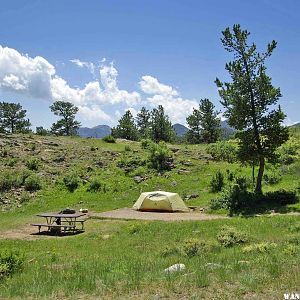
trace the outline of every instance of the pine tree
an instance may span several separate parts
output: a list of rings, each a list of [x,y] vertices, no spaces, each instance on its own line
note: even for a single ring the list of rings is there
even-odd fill
[[[237,136],[239,139],[239,156],[241,161],[253,163],[258,163],[259,167],[256,182],[255,193],[262,194],[262,181],[266,159],[270,161],[274,158],[275,150],[288,139],[288,129],[282,125],[285,116],[280,107],[275,107],[281,95],[280,89],[273,86],[271,82],[271,78],[266,74],[265,60],[270,57],[277,44],[274,40],[268,45],[265,53],[259,53],[254,43],[248,44],[249,31],[241,29],[240,25],[234,25],[232,32],[228,27],[222,32],[223,36],[221,40],[223,45],[226,50],[234,55],[234,60],[226,64],[226,69],[230,74],[232,82],[222,83],[217,77],[216,82],[220,95],[222,99],[221,103],[226,108],[225,115],[228,119],[228,124],[238,130]]]
[[[163,141],[167,142],[171,142],[175,137],[175,133],[173,129],[172,124],[169,120],[169,117],[164,113],[164,109],[162,105],[159,105],[158,108],[154,108],[151,113],[151,138],[156,142]]]
[[[139,133],[140,138],[149,138],[150,132],[150,119],[151,115],[149,111],[144,107],[142,107],[140,111],[137,115],[136,120],[137,126]]]
[[[116,127],[112,128],[112,134],[115,138],[119,138],[136,141],[138,138],[138,132],[135,124],[134,119],[130,111],[128,109],[118,122],[118,124]]]
[[[56,101],[50,107],[51,111],[56,115],[62,118],[56,122],[52,124],[51,131],[53,134],[60,135],[64,135],[68,136],[77,134],[77,131],[80,125],[80,122],[76,121],[75,118],[78,111],[78,107],[69,102],[61,101]]]
[[[213,103],[208,99],[204,99],[200,101],[198,109],[193,108],[193,113],[186,119],[190,129],[187,134],[187,138],[189,142],[198,144],[202,142],[207,143],[212,143],[217,141],[220,136],[220,120],[217,116],[218,112],[215,111],[215,107]]]
[[[15,133],[21,133],[28,132],[31,125],[29,119],[26,119],[26,110],[23,110],[22,105],[21,107],[20,103],[16,103],[0,102],[0,131],[4,132]]]

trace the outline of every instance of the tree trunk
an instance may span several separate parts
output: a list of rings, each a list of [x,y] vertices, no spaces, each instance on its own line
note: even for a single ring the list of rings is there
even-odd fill
[[[255,191],[256,194],[262,194],[262,181],[265,165],[265,158],[262,156],[260,156],[259,161],[259,169],[257,179]]]

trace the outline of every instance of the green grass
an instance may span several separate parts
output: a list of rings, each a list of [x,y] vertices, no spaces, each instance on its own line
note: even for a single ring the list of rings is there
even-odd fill
[[[293,254],[286,253],[292,233],[288,228],[297,222],[297,217],[277,217],[237,218],[225,221],[217,220],[206,222],[165,223],[159,222],[111,221],[90,220],[87,224],[87,229],[84,234],[68,237],[54,237],[33,241],[1,240],[1,248],[12,249],[21,249],[25,254],[26,260],[23,270],[2,284],[0,297],[21,297],[32,296],[42,299],[61,296],[70,297],[78,294],[116,298],[130,298],[136,295],[147,298],[156,294],[169,296],[173,299],[184,297],[221,295],[228,300],[233,294],[237,298],[255,293],[261,300],[266,294],[272,299],[278,299],[287,290],[297,290],[299,281],[299,268],[300,250],[298,246]],[[224,224],[236,227],[248,234],[250,240],[246,245],[264,242],[276,243],[277,247],[266,253],[254,252],[244,254],[242,245],[226,248],[219,245],[209,251],[200,249],[197,255],[190,257],[180,252],[165,257],[162,253],[166,246],[182,247],[187,239],[197,239],[210,243],[217,243],[216,235]],[[168,276],[162,271],[174,263],[184,263],[187,267],[185,272]],[[216,264],[217,267],[212,267],[208,264]]]
[[[33,240],[5,239],[5,233],[16,229],[21,231],[24,225],[38,220],[35,214],[48,211],[58,211],[67,207],[78,209],[85,208],[97,212],[132,206],[141,192],[161,189],[179,193],[183,198],[194,193],[199,196],[186,201],[187,205],[203,207],[208,213],[217,213],[209,210],[209,201],[219,195],[210,192],[209,184],[213,175],[220,169],[226,177],[226,170],[251,178],[251,168],[236,163],[218,162],[209,159],[205,145],[169,145],[174,151],[175,169],[160,174],[143,164],[149,154],[137,142],[108,143],[95,139],[29,136],[19,136],[2,137],[6,145],[4,155],[0,156],[0,172],[7,171],[16,177],[23,170],[27,171],[26,162],[33,157],[39,161],[39,169],[29,171],[42,179],[42,190],[28,194],[29,201],[20,204],[19,197],[24,189],[21,185],[10,191],[3,191],[0,198],[10,200],[9,204],[1,204],[0,249],[21,251],[25,257],[23,269],[0,283],[0,299],[12,298],[51,299],[76,298],[87,299],[152,299],[156,298],[183,299],[234,299],[248,299],[252,297],[258,299],[281,299],[285,291],[296,291],[299,286],[300,233],[299,216],[286,216],[237,217],[229,219],[198,222],[154,222],[90,220],[86,222],[86,233],[65,237],[49,237]],[[293,164],[280,167],[281,180],[273,185],[264,184],[264,192],[282,189],[292,190],[299,189],[300,164],[299,157]],[[224,225],[232,226],[249,235],[249,241],[244,245],[224,247],[217,243],[217,234]],[[207,244],[207,248],[200,248],[196,255],[186,256],[182,250],[187,240],[198,240]],[[79,178],[79,187],[73,192],[67,191],[63,179],[68,174],[76,174]],[[167,277],[162,270],[176,263],[185,263],[186,271]],[[134,159],[142,165],[129,169],[118,167],[120,160],[127,162]],[[98,192],[87,192],[95,177],[102,184]],[[283,211],[300,211],[300,203],[284,207]],[[254,250],[264,248],[264,243],[277,244],[266,252]],[[136,183],[134,179],[135,174],[146,178],[140,183]],[[252,251],[246,252],[242,249],[246,246],[251,246]],[[266,212],[273,208],[268,206]]]

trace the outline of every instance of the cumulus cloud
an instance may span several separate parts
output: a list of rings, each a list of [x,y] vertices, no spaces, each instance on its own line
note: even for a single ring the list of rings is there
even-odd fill
[[[84,67],[88,69],[89,70],[91,74],[95,76],[95,72],[96,68],[95,64],[91,62],[88,62],[82,61],[78,59],[73,59],[69,61],[81,68],[85,68]]]
[[[80,113],[88,119],[92,119],[106,121],[111,119],[108,116],[103,110],[103,106],[118,104],[128,105],[132,106],[137,104],[141,101],[139,92],[129,92],[125,90],[119,89],[117,82],[118,73],[113,64],[101,66],[98,75],[101,79],[89,82],[82,88],[71,87],[67,81],[56,74],[56,70],[54,66],[41,56],[37,56],[32,58],[27,55],[22,54],[14,49],[0,46],[0,89],[21,94],[34,98],[51,101],[60,100],[64,100],[69,101],[79,106]],[[78,66],[88,68],[91,72],[95,72],[95,64],[74,59],[73,58],[72,62]]]
[[[143,76],[141,81],[139,82],[141,90],[146,94],[153,95],[147,98],[149,104],[153,107],[160,105],[162,105],[173,123],[186,123],[186,116],[192,112],[194,107],[198,107],[198,103],[194,100],[191,100],[182,98],[177,90],[170,86],[159,82],[158,79],[151,76]]]
[[[177,91],[173,88],[172,87],[161,83],[154,77],[148,75],[146,76],[142,76],[142,80],[139,82],[142,91],[147,94],[156,94],[173,96],[177,96],[179,95],[178,91]]]

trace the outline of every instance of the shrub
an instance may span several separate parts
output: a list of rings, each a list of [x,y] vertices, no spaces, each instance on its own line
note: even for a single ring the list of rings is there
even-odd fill
[[[152,144],[149,148],[149,158],[148,158],[150,166],[151,167],[159,171],[168,170],[170,170],[173,166],[173,159],[172,155],[167,146],[164,142],[160,142],[159,144],[152,143]]]
[[[263,242],[261,243],[255,244],[244,247],[242,250],[243,253],[249,253],[253,252],[264,253],[268,253],[270,252],[277,247],[277,243]]]
[[[30,143],[28,146],[29,150],[34,151],[36,150],[36,144],[34,143]]]
[[[289,191],[282,189],[280,190],[266,193],[264,196],[264,200],[270,202],[272,202],[283,205],[292,204],[294,204],[298,202],[298,198],[295,191]]]
[[[44,129],[41,125],[40,127],[36,127],[36,134],[38,135],[45,136],[50,134],[50,132],[46,129]]]
[[[281,176],[278,170],[276,170],[273,166],[271,169],[264,174],[263,178],[265,183],[271,185],[279,183],[281,179]]]
[[[212,199],[210,202],[210,208],[214,210],[219,209],[228,209],[231,214],[243,209],[251,207],[258,200],[255,194],[252,193],[247,191],[242,185],[242,187],[240,186],[236,183],[228,187],[222,194],[220,198]]]
[[[20,196],[20,203],[25,203],[29,201],[30,199],[30,195],[27,191],[23,191]]]
[[[221,228],[221,229],[217,236],[217,239],[222,246],[226,247],[230,247],[235,245],[244,243],[248,241],[248,238],[246,234],[238,230],[235,227],[225,226]]]
[[[18,160],[17,158],[12,158],[8,160],[6,164],[7,166],[11,167],[15,166]]]
[[[28,169],[34,171],[38,170],[39,164],[39,160],[37,158],[33,158],[28,160],[27,159],[26,165]]]
[[[110,143],[116,143],[116,142],[115,138],[111,135],[109,135],[104,137],[101,139],[105,142]]]
[[[1,155],[0,156],[3,157],[7,157],[9,155],[9,151],[8,148],[2,148],[1,151]]]
[[[9,251],[11,252],[5,251],[1,251],[0,254],[0,281],[9,276],[10,276],[17,271],[21,270],[23,264],[24,258],[17,252]]]
[[[141,147],[144,149],[148,149],[153,143],[150,139],[142,139],[141,142]]]
[[[220,192],[222,189],[224,185],[224,176],[220,171],[216,171],[218,172],[212,177],[211,183],[210,181],[210,186],[211,192]]]
[[[69,192],[73,192],[78,188],[80,180],[77,174],[71,173],[69,174],[67,174],[63,179],[64,184],[69,191]]]
[[[25,190],[30,191],[36,191],[41,189],[41,183],[40,178],[36,175],[30,175],[30,176],[26,178],[24,184]]]
[[[132,151],[131,150],[130,146],[126,145],[125,144],[124,151],[128,152]]]
[[[188,257],[192,257],[198,254],[199,251],[201,246],[201,242],[197,239],[189,239],[185,241],[183,247],[183,251]]]
[[[97,191],[101,190],[102,185],[100,180],[96,178],[94,178],[90,183],[88,188],[87,189],[88,192],[99,192]]]
[[[277,153],[279,157],[279,162],[283,164],[287,165],[291,164],[297,160],[298,156],[297,157],[297,152],[299,148],[299,145],[295,139],[290,139],[290,141],[284,144],[278,149]]]
[[[299,246],[290,244],[288,245],[284,248],[283,253],[286,255],[294,256],[295,255],[299,252]]]
[[[289,227],[289,230],[292,232],[300,232],[300,222],[298,222],[294,224]]]
[[[125,173],[129,173],[136,170],[139,167],[144,166],[146,165],[146,161],[136,156],[134,157],[129,157],[125,155],[117,162],[117,166],[125,170]]]
[[[178,247],[174,246],[168,246],[164,248],[161,252],[161,256],[165,258],[166,257],[174,255],[179,255],[180,253],[180,249]]]
[[[231,142],[227,141],[220,141],[213,144],[210,144],[207,148],[207,152],[211,155],[214,160],[219,161],[226,161],[231,163],[237,160],[237,146]]]

